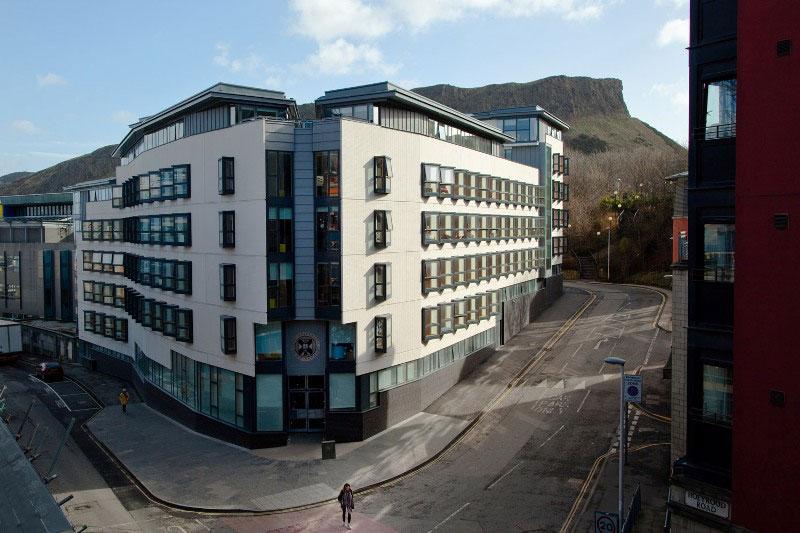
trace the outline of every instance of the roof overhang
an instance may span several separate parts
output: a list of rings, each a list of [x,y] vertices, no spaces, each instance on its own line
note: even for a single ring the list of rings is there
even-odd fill
[[[269,106],[288,107],[290,118],[297,118],[297,108],[295,100],[287,98],[283,92],[269,90],[224,83],[218,83],[153,115],[145,117],[130,126],[130,130],[112,153],[112,157],[119,157],[127,151],[146,131],[168,125],[170,121],[191,110],[210,107],[217,102],[230,102],[255,103]]]
[[[473,117],[481,119],[498,118],[505,118],[529,116],[535,116],[543,119],[557,126],[563,130],[570,130],[570,125],[538,105],[536,106],[517,107],[509,108],[504,108],[481,112],[472,113]]]
[[[500,130],[473,117],[409,90],[404,89],[390,82],[383,82],[373,84],[341,89],[326,91],[325,95],[315,100],[315,106],[329,106],[365,103],[377,103],[386,102],[395,103],[421,112],[426,115],[440,119],[450,124],[461,128],[471,133],[480,135],[502,143],[513,141],[513,137],[505,134]]]

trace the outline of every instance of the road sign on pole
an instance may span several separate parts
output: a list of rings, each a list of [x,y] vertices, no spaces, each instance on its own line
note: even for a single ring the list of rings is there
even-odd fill
[[[625,374],[624,379],[624,387],[625,401],[629,402],[640,403],[642,402],[642,377],[638,375]]]
[[[619,533],[619,519],[618,514],[599,511],[595,511],[595,533]]]

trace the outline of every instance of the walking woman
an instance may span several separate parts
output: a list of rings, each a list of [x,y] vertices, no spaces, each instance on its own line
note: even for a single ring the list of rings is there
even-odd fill
[[[350,530],[351,513],[354,508],[354,497],[352,489],[349,483],[345,483],[339,494],[338,498],[342,511],[342,518],[343,526]],[[346,516],[346,522],[344,521]]]

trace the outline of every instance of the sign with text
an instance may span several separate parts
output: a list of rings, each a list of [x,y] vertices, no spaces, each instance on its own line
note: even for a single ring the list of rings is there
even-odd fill
[[[634,375],[626,374],[624,377],[624,397],[625,401],[629,402],[642,403],[642,377],[638,375]]]
[[[599,511],[595,511],[595,533],[619,533],[619,528],[618,526],[619,522],[618,515],[615,513],[610,513]]]
[[[686,505],[722,518],[729,518],[729,503],[725,501],[702,495],[693,491],[686,490],[684,500]]]

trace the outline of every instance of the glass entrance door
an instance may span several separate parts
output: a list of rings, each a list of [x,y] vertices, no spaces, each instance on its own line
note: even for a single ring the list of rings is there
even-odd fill
[[[324,430],[325,408],[324,376],[288,376],[289,390],[289,430],[297,432],[318,432]]]

